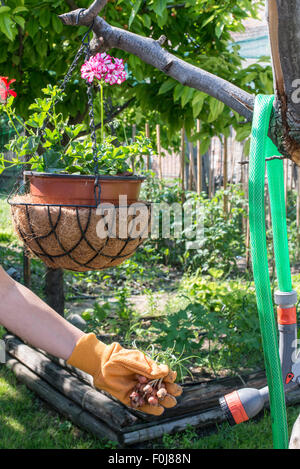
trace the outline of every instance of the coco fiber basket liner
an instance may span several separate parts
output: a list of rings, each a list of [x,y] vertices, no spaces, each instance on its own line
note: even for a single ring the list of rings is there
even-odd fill
[[[25,244],[31,254],[38,257],[49,267],[55,269],[59,268],[83,272],[91,270],[101,270],[118,265],[132,256],[138,247],[142,244],[149,234],[151,219],[151,211],[150,204],[139,202],[127,207],[115,206],[108,207],[104,204],[97,208],[92,207],[45,205],[32,204],[30,195],[17,195],[10,202],[14,226],[16,233]]]

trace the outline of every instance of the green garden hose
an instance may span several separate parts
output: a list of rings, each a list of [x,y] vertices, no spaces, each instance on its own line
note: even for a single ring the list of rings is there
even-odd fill
[[[276,263],[276,268],[279,290],[282,292],[290,292],[292,289],[292,285],[290,264],[288,243],[287,232],[285,195],[284,190],[284,175],[283,160],[272,160],[267,163],[268,184],[269,188],[270,200],[272,217],[273,239],[274,248]],[[267,138],[267,146],[266,157],[270,157],[278,154],[277,148],[269,138]]]
[[[274,99],[274,96],[266,96],[258,95],[255,104],[251,140],[249,176],[249,209],[251,248],[254,278],[256,290],[257,303],[263,346],[272,420],[273,443],[275,449],[286,449],[288,445],[288,433],[285,398],[278,344],[278,339],[271,290],[267,254],[264,201],[266,157],[278,155],[278,151],[268,137],[269,122]],[[279,240],[286,238],[286,222],[278,220],[284,201],[279,180],[281,174],[280,161],[269,166],[270,190],[273,211],[272,217],[277,227],[274,233],[274,244],[279,284],[282,291],[291,291],[291,284],[287,242],[279,246]]]

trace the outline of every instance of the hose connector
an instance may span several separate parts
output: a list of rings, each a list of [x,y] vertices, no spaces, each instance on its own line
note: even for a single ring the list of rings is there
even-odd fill
[[[250,388],[244,388],[226,395],[218,400],[224,415],[231,426],[242,423],[252,418],[258,414],[263,408],[265,403],[265,398],[263,393],[256,389]]]
[[[295,290],[291,290],[293,291],[287,292],[276,291],[274,295],[275,304],[282,307],[293,306],[297,304],[297,293]]]

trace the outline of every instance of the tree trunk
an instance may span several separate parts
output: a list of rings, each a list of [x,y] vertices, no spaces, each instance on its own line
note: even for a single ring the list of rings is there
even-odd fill
[[[272,139],[276,141],[279,151],[288,156],[296,163],[300,164],[300,60],[300,37],[299,33],[300,23],[300,0],[294,0],[284,1],[282,0],[268,0],[268,18],[271,48],[273,62],[274,80],[274,85],[276,98],[275,103],[275,110],[271,124],[270,130]]]

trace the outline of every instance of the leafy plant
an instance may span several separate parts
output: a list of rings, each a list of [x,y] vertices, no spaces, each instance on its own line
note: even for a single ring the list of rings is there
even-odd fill
[[[182,353],[183,349],[185,354],[193,354],[194,351],[202,345],[204,338],[199,335],[199,329],[201,324],[200,320],[200,316],[204,314],[204,307],[198,303],[193,304],[189,303],[187,307],[180,309],[174,313],[168,315],[159,321],[152,321],[152,329],[156,334],[157,337],[154,343],[159,343],[163,349],[171,349],[178,353]]]
[[[85,319],[87,323],[87,329],[94,332],[101,331],[108,331],[118,336],[119,340],[124,344],[129,343],[138,326],[137,317],[129,302],[130,290],[126,285],[124,285],[116,289],[115,296],[115,301],[111,302],[103,301],[105,302],[95,302],[93,308],[86,309],[82,314],[83,319]]]
[[[174,211],[170,210],[170,236],[166,238],[161,237],[161,230],[158,239],[150,239],[144,246],[155,246],[160,255],[160,260],[165,264],[180,268],[189,269],[194,272],[199,269],[203,274],[207,274],[212,267],[224,272],[222,276],[237,273],[237,259],[245,254],[245,235],[242,228],[242,220],[246,215],[246,208],[247,202],[241,189],[235,186],[230,186],[226,191],[222,190],[217,191],[214,197],[209,199],[204,192],[199,196],[195,192],[185,191],[185,201],[189,203],[192,226],[185,226],[182,218],[180,237],[174,235],[178,227],[176,223],[181,222],[175,216]],[[149,175],[142,189],[141,198],[146,197],[156,204],[165,203],[172,207],[172,204],[177,204],[182,207],[182,189],[178,182],[169,185],[167,181],[159,181],[156,177]],[[203,238],[196,249],[190,246],[190,231],[196,232],[199,221],[198,207],[200,207],[203,221]],[[224,217],[224,199],[226,195],[230,201],[230,217]],[[162,209],[159,214],[161,227],[164,214]]]
[[[91,137],[89,136],[84,137],[80,136],[85,126],[81,124],[69,125],[69,118],[65,119],[62,113],[57,113],[55,103],[62,100],[64,95],[57,86],[49,86],[43,90],[45,98],[37,98],[30,107],[31,113],[28,119],[23,122],[17,115],[13,106],[13,98],[8,99],[7,103],[0,106],[0,112],[6,112],[9,117],[11,126],[15,129],[15,135],[5,147],[15,155],[11,160],[7,160],[4,152],[0,156],[0,171],[10,167],[27,164],[31,164],[31,169],[40,172],[79,174],[87,175],[95,173],[95,165]],[[143,156],[152,153],[152,146],[150,140],[141,134],[136,137],[136,140],[123,145],[116,142],[115,138],[109,136],[97,146],[97,158],[99,162],[99,174],[110,175],[115,175],[119,174],[132,175],[131,161],[136,159],[135,169],[143,170]],[[47,116],[50,120],[42,136],[39,132]],[[17,127],[16,123],[24,129],[23,133]]]
[[[167,365],[169,368],[177,373],[177,376],[176,380],[183,382],[185,377],[190,376],[193,380],[193,376],[189,368],[191,361],[197,356],[186,356],[184,348],[181,352],[176,352],[175,348],[175,344],[171,349],[171,347],[167,347],[162,350],[160,350],[152,344],[146,348],[145,353],[153,360],[158,362],[158,363]]]

